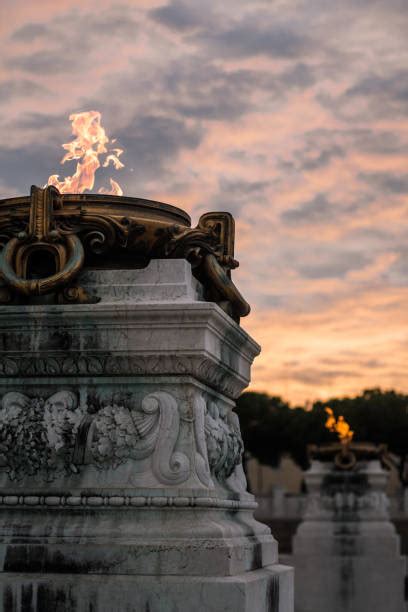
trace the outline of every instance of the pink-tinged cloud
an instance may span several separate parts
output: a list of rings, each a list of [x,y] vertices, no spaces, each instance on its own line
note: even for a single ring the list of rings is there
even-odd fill
[[[93,0],[32,3],[6,0],[1,6],[0,31],[3,41],[0,96],[0,189],[3,197],[27,193],[31,183],[44,184],[50,174],[67,174],[74,168],[60,167],[61,144],[70,140],[69,113],[87,110],[101,110],[106,131],[123,147],[126,167],[115,176],[129,195],[155,198],[182,206],[196,219],[205,210],[230,210],[236,218],[238,268],[234,277],[254,309],[244,325],[264,347],[254,367],[252,388],[278,393],[296,402],[379,386],[407,391],[408,333],[408,225],[406,213],[408,194],[408,69],[408,8],[403,1],[370,2],[346,0],[335,7],[326,2],[281,2],[228,0],[222,4],[207,0],[199,5],[181,0],[126,2]],[[107,183],[108,172],[102,171],[95,189]]]

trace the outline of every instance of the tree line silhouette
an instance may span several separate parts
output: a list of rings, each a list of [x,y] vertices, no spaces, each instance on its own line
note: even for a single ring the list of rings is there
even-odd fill
[[[391,390],[384,391],[378,388],[365,390],[355,397],[333,398],[326,401],[316,401],[310,406],[292,406],[280,397],[256,392],[245,392],[238,400],[236,409],[240,419],[242,433],[246,450],[262,464],[277,467],[283,455],[289,455],[303,470],[309,466],[307,448],[309,444],[321,444],[337,440],[337,435],[324,427],[328,416],[324,408],[331,407],[336,418],[342,414],[354,432],[353,440],[388,445],[389,459],[396,467],[403,485],[408,487],[408,395]]]

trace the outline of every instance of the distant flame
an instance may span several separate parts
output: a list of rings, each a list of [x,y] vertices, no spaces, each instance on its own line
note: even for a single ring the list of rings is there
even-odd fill
[[[343,416],[339,416],[337,420],[334,416],[333,410],[330,407],[326,407],[325,410],[328,415],[325,426],[329,430],[338,434],[340,442],[345,444],[351,441],[353,437],[354,433],[350,428],[349,424],[345,421]]]
[[[67,151],[61,161],[62,165],[67,161],[78,160],[75,173],[59,181],[59,175],[51,175],[46,184],[56,186],[61,193],[82,193],[86,190],[92,190],[95,180],[95,172],[101,165],[99,155],[106,154],[102,167],[108,167],[111,163],[117,171],[125,166],[119,159],[124,150],[117,148],[107,149],[109,144],[113,144],[116,140],[110,140],[107,136],[105,130],[101,125],[101,113],[97,111],[89,111],[69,115],[69,119],[72,123],[72,133],[77,138],[61,146]],[[110,178],[111,190],[101,188],[98,192],[112,195],[122,195],[123,191],[116,181]]]

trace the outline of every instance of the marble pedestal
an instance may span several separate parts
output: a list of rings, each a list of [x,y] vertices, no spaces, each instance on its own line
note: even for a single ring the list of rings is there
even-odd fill
[[[388,517],[388,501],[385,491],[388,476],[378,460],[359,462],[353,471],[339,471],[334,469],[333,463],[326,463],[315,460],[304,476],[309,490],[305,516],[293,540],[293,555],[292,560],[296,574],[295,611],[300,612],[399,612],[405,611],[404,594],[405,558],[401,556],[399,539]]]
[[[10,306],[0,307],[1,344],[0,349],[0,564],[0,598],[6,611],[116,612],[125,611],[291,612],[293,603],[292,569],[278,564],[277,545],[268,528],[253,519],[254,499],[247,491],[241,460],[243,447],[237,417],[233,411],[234,400],[248,384],[252,359],[259,353],[259,346],[214,303],[202,301],[201,289],[185,260],[154,260],[146,269],[85,271],[81,276],[81,285],[101,299],[97,304]]]

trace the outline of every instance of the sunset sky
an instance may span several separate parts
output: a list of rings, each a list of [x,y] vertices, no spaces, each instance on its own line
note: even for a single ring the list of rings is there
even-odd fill
[[[63,154],[61,144],[71,139],[69,113],[99,109],[106,132],[125,149],[122,159],[127,168],[117,172],[101,170],[96,188],[109,186],[109,175],[120,183],[126,195],[159,199],[185,208],[195,223],[202,212],[228,209],[236,218],[236,256],[241,264],[233,279],[252,306],[252,314],[241,323],[263,347],[262,355],[255,361],[251,388],[281,395],[295,403],[353,393],[374,385],[408,392],[408,0],[250,0],[123,1],[95,0],[2,0],[0,7],[1,54],[0,81],[0,197],[28,194],[31,184],[43,185],[50,174],[73,174],[76,165],[58,165]]]

